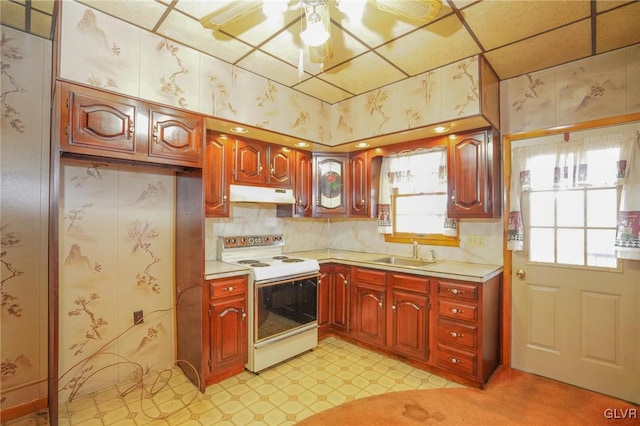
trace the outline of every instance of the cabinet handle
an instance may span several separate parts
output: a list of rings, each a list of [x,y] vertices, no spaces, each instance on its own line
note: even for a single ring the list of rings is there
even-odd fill
[[[135,131],[135,128],[133,124],[131,124],[129,128],[130,134],[130,138],[134,138],[133,137]]]
[[[349,285],[348,281],[346,278],[344,281],[344,285],[347,286]]]
[[[463,360],[462,360],[455,358],[451,357],[453,358],[450,358],[450,362],[453,364],[462,364],[464,363]]]
[[[454,338],[463,338],[464,336],[463,334],[455,332],[456,331],[449,331],[449,334]]]
[[[454,314],[460,314],[464,313],[464,311],[460,309],[456,308],[450,308],[450,311]]]
[[[232,291],[237,287],[231,286],[224,288],[221,290],[226,291]]]
[[[258,174],[262,174],[263,168],[262,166],[259,166],[258,172],[260,173]]]
[[[243,321],[246,317],[247,316],[244,308],[242,308],[241,312],[242,311],[241,317]]]
[[[158,139],[157,134],[158,136],[157,128],[154,127],[153,134],[153,141],[156,145],[158,143]]]
[[[395,313],[397,309],[396,303],[395,299],[393,302],[392,309]]]
[[[451,196],[451,201],[455,203],[456,199],[456,195],[455,191],[454,191]]]
[[[272,175],[275,174],[275,168],[272,166],[270,170],[270,172]]]
[[[379,304],[378,304],[381,309],[383,308],[383,302],[381,301],[380,300]]]
[[[449,292],[453,294],[463,294],[465,293],[464,290],[459,290],[461,289],[452,288],[454,289],[448,289]]]

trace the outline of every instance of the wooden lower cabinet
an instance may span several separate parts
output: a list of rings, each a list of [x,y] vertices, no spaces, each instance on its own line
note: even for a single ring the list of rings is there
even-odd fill
[[[245,275],[206,281],[205,285],[208,292],[208,332],[206,336],[208,340],[207,350],[205,354],[207,369],[206,386],[243,371],[247,360],[248,343],[247,306],[248,279]]]
[[[499,321],[500,311],[499,306],[501,275],[482,283],[478,283],[440,278],[433,279],[437,302],[437,308],[434,314],[437,331],[435,353],[432,361],[435,366],[481,384],[485,384],[499,364]]]
[[[500,291],[502,275],[498,275],[485,282],[476,282],[448,279],[351,266],[350,276],[351,286],[347,285],[349,278],[343,279],[349,267],[337,264],[321,265],[322,280],[329,279],[331,290],[325,290],[329,301],[322,310],[331,312],[323,322],[324,327],[320,337],[333,331],[363,345],[379,349],[390,354],[401,356],[421,367],[463,383],[481,387],[487,382],[499,363]],[[344,318],[343,312],[350,312],[350,318],[346,318],[346,324],[338,319]],[[348,288],[348,296],[341,292]]]
[[[325,335],[330,330],[345,334],[350,332],[350,267],[336,264],[322,264],[320,267],[318,307],[318,314],[319,336]]]

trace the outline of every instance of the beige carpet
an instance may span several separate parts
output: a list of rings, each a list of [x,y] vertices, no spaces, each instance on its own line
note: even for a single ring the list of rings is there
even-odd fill
[[[452,425],[456,424],[479,425],[557,425],[640,424],[640,408],[636,405],[537,376],[506,368],[499,368],[485,389],[459,388],[394,392],[353,401],[317,414],[300,422],[298,426],[357,425],[361,426],[378,425]]]

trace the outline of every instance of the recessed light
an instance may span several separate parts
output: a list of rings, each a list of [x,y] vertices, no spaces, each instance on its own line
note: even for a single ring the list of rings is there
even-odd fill
[[[355,144],[355,147],[360,148],[365,148],[370,146],[370,144],[364,142],[360,142],[360,143]]]
[[[248,133],[248,129],[240,126],[238,126],[230,128],[230,131],[236,133],[245,134],[243,133]]]
[[[439,127],[435,127],[432,131],[435,133],[443,133],[448,131],[449,129],[449,128],[442,126],[437,126]]]
[[[294,145],[297,147],[306,147],[310,146],[310,144],[306,142],[298,142]]]

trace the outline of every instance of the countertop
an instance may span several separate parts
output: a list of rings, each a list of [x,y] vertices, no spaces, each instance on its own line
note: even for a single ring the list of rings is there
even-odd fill
[[[412,274],[477,282],[484,282],[498,275],[503,271],[503,267],[499,265],[492,265],[443,260],[438,260],[434,263],[419,267],[398,265],[394,265],[386,263],[375,262],[376,259],[390,256],[389,254],[379,253],[369,253],[327,249],[321,250],[283,253],[291,257],[295,256],[318,260],[319,264],[335,262],[350,265]],[[213,279],[242,274],[249,274],[250,270],[244,267],[217,261],[207,261],[205,267],[205,279]]]

